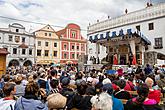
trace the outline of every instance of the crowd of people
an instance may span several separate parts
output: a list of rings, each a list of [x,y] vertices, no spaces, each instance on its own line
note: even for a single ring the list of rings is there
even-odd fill
[[[0,77],[0,110],[162,110],[160,106],[162,95],[165,91],[165,73],[159,68],[153,68],[147,64],[145,68],[140,67],[142,66],[133,67],[129,65],[126,71],[123,71],[121,66],[116,72],[112,74],[107,71],[112,69],[112,66],[104,66],[101,70],[97,70],[93,69],[89,71],[77,71],[77,69],[73,67],[65,69],[59,66],[55,67],[49,66],[51,67],[34,66],[30,68],[8,68],[5,74]],[[130,91],[133,91],[137,93],[136,95],[131,93]]]

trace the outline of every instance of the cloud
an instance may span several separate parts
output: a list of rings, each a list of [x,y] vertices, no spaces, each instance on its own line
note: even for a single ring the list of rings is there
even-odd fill
[[[89,23],[91,24],[96,23],[97,20],[104,20],[108,18],[108,16],[113,17],[111,18],[122,15],[127,8],[129,13],[130,12],[144,8],[145,8],[146,4],[149,0],[68,0],[70,1],[64,0],[0,0],[0,16],[4,16],[14,18],[20,19],[37,22],[43,22],[41,23],[56,25],[65,27],[68,23],[77,23],[82,29],[86,29]],[[37,25],[37,24],[21,22],[19,20],[19,24],[20,23],[27,27],[27,29],[31,28],[35,30],[44,26],[42,25]],[[10,23],[17,22],[15,21],[0,18],[1,20],[0,24],[5,24],[6,22],[6,26]],[[152,0],[154,4],[162,2],[165,2],[164,0]],[[86,36],[86,31],[83,31],[83,36]],[[55,30],[58,30],[62,28],[56,28],[55,26]]]

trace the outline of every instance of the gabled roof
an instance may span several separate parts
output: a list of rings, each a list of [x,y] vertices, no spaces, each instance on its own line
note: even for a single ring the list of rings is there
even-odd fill
[[[55,34],[56,32],[48,23],[46,26],[42,27],[42,28],[35,31],[36,32],[41,31],[45,31],[47,30],[43,30],[47,27],[51,28],[51,29]]]

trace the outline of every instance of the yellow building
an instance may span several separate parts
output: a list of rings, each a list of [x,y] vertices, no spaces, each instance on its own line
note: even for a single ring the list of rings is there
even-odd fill
[[[35,30],[36,40],[36,59],[35,57],[36,64],[48,64],[52,63],[56,64],[56,63],[60,62],[60,40],[58,36],[57,36],[55,31],[50,25],[46,25],[46,26],[36,31]]]

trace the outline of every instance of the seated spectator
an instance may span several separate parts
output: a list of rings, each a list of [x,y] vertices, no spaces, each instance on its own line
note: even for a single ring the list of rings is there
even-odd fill
[[[6,82],[3,88],[3,92],[5,97],[1,99],[0,100],[0,110],[14,110],[14,106],[16,101],[15,102],[14,95],[16,92],[16,90],[15,83],[9,82],[7,84]]]
[[[132,99],[128,100],[125,107],[126,107],[126,110],[161,110],[158,106],[156,101],[153,99],[146,98],[148,97],[149,89],[147,85],[145,84],[140,84],[137,89],[138,96]]]
[[[157,104],[158,103],[160,102],[161,94],[160,90],[156,90],[152,89],[154,82],[151,78],[147,77],[145,81],[146,84],[149,88],[149,92],[148,97],[149,99],[153,99],[156,100]]]
[[[131,97],[130,93],[124,90],[124,88],[126,85],[126,81],[122,79],[118,81],[117,84],[117,85],[119,89],[119,91],[115,91],[114,93],[114,97],[120,99],[125,99],[129,100]]]
[[[15,107],[14,105],[14,110],[40,110],[38,109],[43,110],[48,110],[48,107],[39,100],[38,99],[39,87],[37,83],[32,81],[33,82],[28,83],[26,86],[25,91],[25,95],[19,98],[16,102]]]
[[[113,103],[112,98],[108,93],[104,91],[105,92],[100,93],[102,94],[96,95],[91,98],[92,108],[91,110],[112,110],[113,106]]]
[[[135,90],[134,87],[133,80],[133,76],[131,75],[129,75],[128,80],[126,83],[126,87],[125,85],[124,90],[129,91],[134,91]]]
[[[124,107],[121,101],[121,100],[118,99],[113,96],[113,89],[112,84],[108,83],[110,84],[106,84],[102,86],[104,87],[101,89],[105,92],[106,92],[111,96],[112,96],[113,105],[112,110],[124,110]]]

